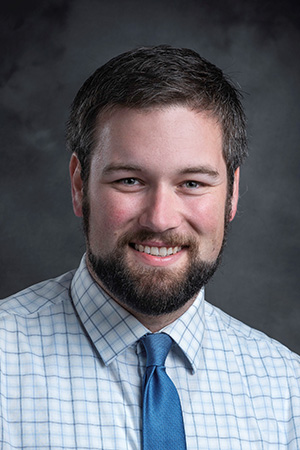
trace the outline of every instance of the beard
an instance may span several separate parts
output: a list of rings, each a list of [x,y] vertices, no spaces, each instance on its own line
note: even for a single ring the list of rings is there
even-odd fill
[[[143,231],[135,234],[127,234],[119,240],[114,251],[105,257],[97,256],[92,252],[89,245],[87,254],[89,262],[93,272],[107,291],[120,302],[136,312],[152,316],[156,316],[171,313],[179,309],[195,296],[214,274],[220,262],[222,250],[213,262],[204,261],[198,256],[199,252],[197,242],[193,239],[188,239],[178,235],[167,236],[168,233],[157,234]],[[130,264],[126,258],[126,250],[132,241],[137,241],[141,242],[154,239],[159,237],[168,248],[179,244],[188,251],[188,263],[184,268],[174,269],[162,267],[150,267]],[[172,245],[172,241],[177,243]]]
[[[188,236],[179,235],[169,231],[161,233],[156,233],[145,230],[133,233],[127,233],[118,240],[113,251],[104,256],[94,254],[89,243],[89,205],[88,198],[86,194],[83,204],[83,225],[87,243],[87,258],[93,274],[100,285],[114,298],[120,303],[131,310],[149,316],[157,316],[175,312],[196,296],[205,284],[211,279],[219,265],[225,244],[231,208],[231,203],[228,195],[225,207],[224,230],[223,241],[217,257],[212,261],[206,261],[202,259],[198,239]],[[169,247],[182,246],[188,253],[188,262],[185,267],[172,269],[164,267],[151,267],[136,265],[127,260],[126,255],[131,242],[144,242],[153,240],[164,242],[164,246]]]

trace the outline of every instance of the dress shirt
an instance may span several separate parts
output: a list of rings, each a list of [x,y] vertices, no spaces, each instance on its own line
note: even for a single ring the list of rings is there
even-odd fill
[[[145,352],[139,340],[148,330],[134,317],[109,297],[91,278],[83,258],[77,271],[38,284],[0,302],[0,450],[26,449],[77,450],[141,450],[142,379],[146,364]],[[166,361],[167,372],[177,388],[181,400],[188,450],[300,450],[300,358],[280,344],[234,319],[205,301],[202,290],[194,304],[177,320],[162,330],[175,340]]]

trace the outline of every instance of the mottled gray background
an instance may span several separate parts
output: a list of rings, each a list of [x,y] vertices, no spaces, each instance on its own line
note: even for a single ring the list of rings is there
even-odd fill
[[[300,353],[299,254],[299,235],[300,213],[299,199],[300,85],[300,26],[298,1],[228,0],[166,0],[108,0],[22,1],[8,1],[1,8],[1,128],[0,156],[1,160],[0,193],[1,247],[0,296],[4,297],[33,283],[59,274],[77,266],[84,249],[80,222],[72,214],[68,172],[68,156],[64,144],[64,127],[70,103],[81,84],[97,67],[113,56],[136,46],[163,43],[192,48],[219,66],[241,86],[245,94],[244,103],[249,120],[250,156],[242,171],[241,194],[239,213],[233,225],[222,267],[206,291],[209,300],[234,316],[263,331]]]

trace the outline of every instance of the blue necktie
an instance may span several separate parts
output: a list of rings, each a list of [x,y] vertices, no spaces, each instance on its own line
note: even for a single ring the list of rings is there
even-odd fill
[[[172,339],[166,333],[160,333],[156,334],[147,334],[141,340],[146,350],[147,356],[147,366],[143,383],[143,450],[185,450],[186,448],[184,427],[180,402],[177,390],[165,370],[165,360],[172,344]]]

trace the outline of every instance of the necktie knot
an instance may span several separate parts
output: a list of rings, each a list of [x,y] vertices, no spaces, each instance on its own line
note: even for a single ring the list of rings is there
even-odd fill
[[[147,367],[153,366],[162,367],[165,365],[165,361],[172,344],[172,340],[171,337],[164,333],[159,333],[157,334],[148,334],[144,336],[141,340],[146,350],[147,358],[147,364],[146,362]]]

